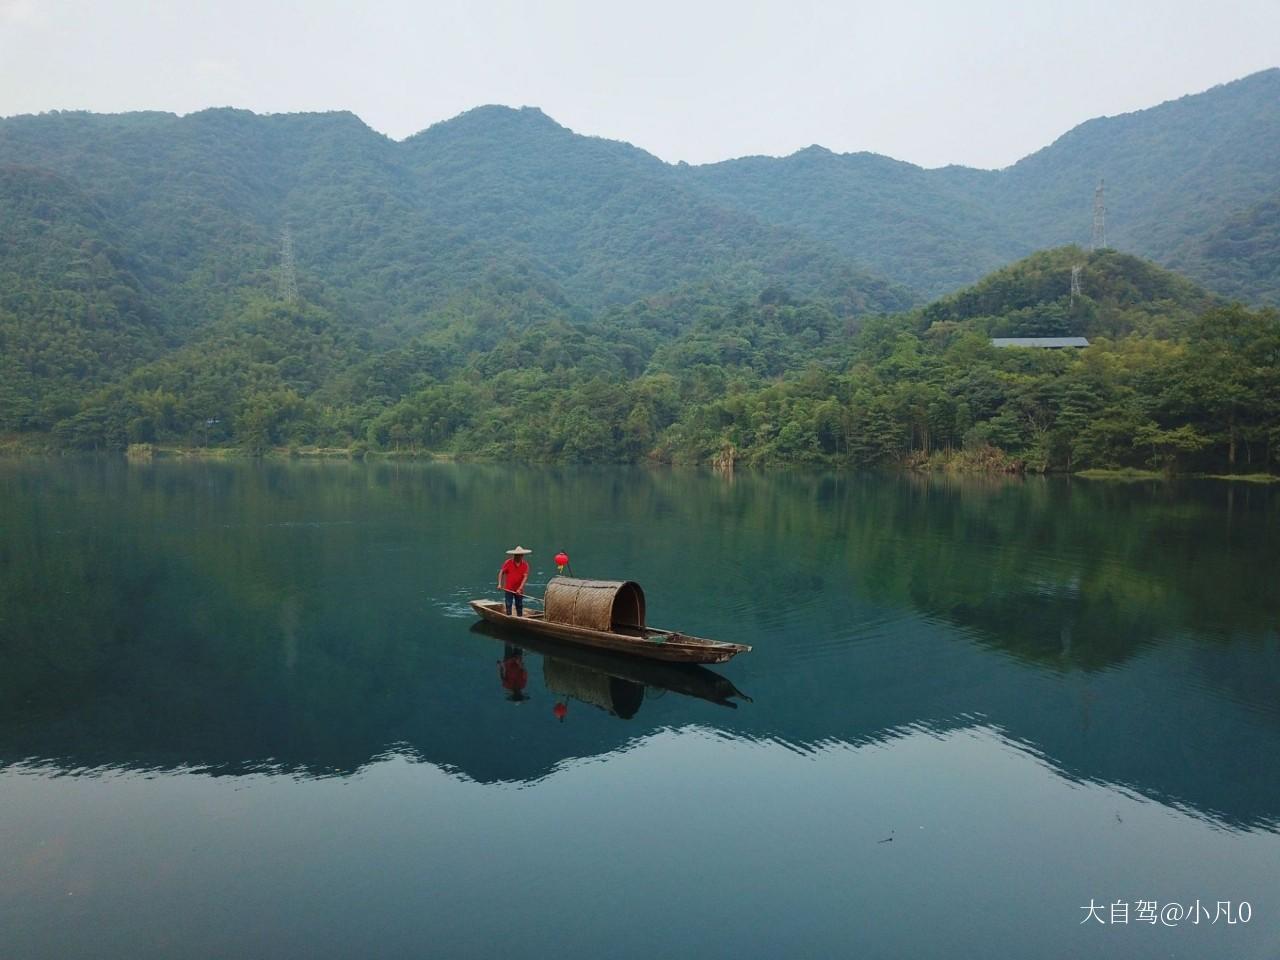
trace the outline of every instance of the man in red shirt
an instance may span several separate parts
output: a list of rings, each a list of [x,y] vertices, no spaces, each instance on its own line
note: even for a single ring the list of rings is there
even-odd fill
[[[498,587],[504,591],[505,608],[507,615],[511,615],[513,603],[518,617],[523,615],[523,590],[531,568],[524,558],[533,551],[518,546],[506,552],[508,556],[500,569],[498,577]]]

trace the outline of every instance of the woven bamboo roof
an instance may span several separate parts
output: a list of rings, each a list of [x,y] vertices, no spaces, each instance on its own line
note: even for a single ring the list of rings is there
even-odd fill
[[[644,628],[645,602],[643,590],[634,581],[607,581],[560,577],[553,577],[545,589],[545,616],[547,620],[607,632]]]

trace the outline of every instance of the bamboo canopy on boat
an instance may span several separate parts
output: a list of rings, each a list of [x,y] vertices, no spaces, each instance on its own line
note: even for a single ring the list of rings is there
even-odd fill
[[[645,600],[643,590],[634,581],[597,581],[556,576],[548,582],[544,596],[545,617],[547,621],[563,623],[598,631],[615,632],[644,629],[645,623]]]

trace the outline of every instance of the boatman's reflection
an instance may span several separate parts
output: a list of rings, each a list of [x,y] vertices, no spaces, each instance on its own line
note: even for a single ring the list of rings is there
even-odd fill
[[[498,664],[500,680],[503,688],[508,691],[507,699],[518,702],[530,699],[523,693],[528,681],[528,673],[523,663],[523,649],[511,644],[504,644],[504,657]]]

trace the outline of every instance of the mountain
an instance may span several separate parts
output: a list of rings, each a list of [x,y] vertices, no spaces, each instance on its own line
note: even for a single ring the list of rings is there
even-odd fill
[[[221,108],[188,115],[55,113],[0,121],[0,432],[37,433],[66,448],[119,449],[131,443],[268,447],[308,444],[540,460],[732,460],[873,464],[971,448],[999,465],[1169,464],[1179,457],[1213,468],[1258,454],[1269,468],[1280,443],[1266,427],[1273,315],[1222,312],[1216,296],[1132,252],[1142,242],[1233,295],[1259,300],[1275,289],[1277,70],[1143,112],[1088,123],[1005,171],[927,170],[868,154],[840,156],[815,146],[783,160],[752,158],[699,168],[666,164],[632,145],[574,134],[534,108],[480,107],[395,143],[348,113],[266,115]],[[1079,418],[1051,438],[1040,428],[1063,412],[1049,395],[1083,372],[1070,362],[991,353],[990,336],[1080,334],[1124,345],[1115,378],[1092,386],[1091,415],[1123,408],[1110,435],[1073,446]],[[1208,416],[1191,357],[1224,362],[1237,354],[1252,365],[1236,396],[1262,419]],[[1106,175],[1115,249],[1034,248],[1088,231],[1093,183]],[[1189,384],[1177,397],[1152,392],[1162,376]],[[1157,439],[1147,449],[1134,448],[1131,427]],[[943,293],[926,308],[909,288]],[[1218,338],[1215,323],[1242,332]]]
[[[283,232],[291,234],[301,289],[375,333],[415,327],[429,309],[493,279],[537,286],[548,296],[584,310],[624,303],[687,284],[724,283],[750,293],[776,283],[799,295],[839,298],[852,313],[900,309],[919,299],[942,296],[1031,251],[1089,239],[1094,186],[1105,178],[1110,245],[1178,267],[1231,295],[1268,303],[1276,287],[1265,216],[1280,196],[1280,70],[1272,70],[1124,117],[1092,119],[1006,170],[925,169],[872,154],[838,155],[816,146],[782,159],[756,157],[697,167],[670,165],[629,144],[574,134],[534,108],[480,107],[398,143],[374,132],[350,113],[257,116],[243,110],[210,109],[183,117],[158,112],[107,116],[64,112],[0,120],[0,164],[54,173],[98,208],[173,336],[180,336],[232,308],[242,290],[275,287]],[[1224,239],[1263,218],[1249,253],[1223,261]],[[18,223],[10,242],[26,243]]]
[[[76,409],[70,399],[160,354],[164,341],[161,323],[137,274],[139,265],[104,211],[74,184],[49,171],[31,167],[0,165],[0,429],[26,427],[47,428]]]
[[[1205,284],[1225,295],[1244,300],[1253,298],[1272,303],[1280,303],[1280,193],[1234,215],[1205,235],[1189,240],[1167,258],[1173,268],[1203,279]]]
[[[665,288],[722,278],[756,291],[774,281],[806,294],[855,292],[851,307],[858,312],[907,305],[909,298],[853,266],[851,261],[800,233],[766,225],[752,215],[724,207],[689,190],[662,161],[628,144],[574,134],[532,107],[519,110],[493,106],[478,108],[406,140],[404,166],[416,177],[422,205],[458,228],[486,237],[543,268],[577,304],[624,303]]]
[[[458,234],[421,210],[394,158],[397,145],[370,130],[351,114],[258,116],[239,110],[207,110],[181,118],[167,114],[94,115],[68,112],[0,121],[0,162],[18,162],[51,170],[91,197],[131,250],[175,333],[192,330],[223,314],[244,290],[276,290],[283,230],[292,233],[302,291],[310,298],[336,297],[346,315],[367,325],[421,309],[447,289],[464,288],[485,275],[497,255],[475,240]]]
[[[1034,249],[1017,238],[984,203],[979,187],[985,177],[982,171],[932,171],[870,153],[839,155],[816,145],[785,158],[751,157],[702,166],[678,168],[686,182],[718,202],[823,241],[852,258],[928,296],[948,292]]]
[[[211,341],[236,340],[235,355],[250,359],[250,333],[272,312],[259,301],[280,296],[286,235],[302,300],[317,307],[349,363],[403,344],[424,331],[436,331],[456,368],[472,347],[490,349],[509,327],[589,312],[691,284],[750,294],[770,284],[830,299],[851,314],[907,308],[913,301],[907,290],[871,275],[824,244],[706,201],[677,182],[666,165],[633,146],[575,135],[537,111],[485,106],[398,144],[376,133],[348,113],[258,116],[243,110],[208,110],[182,117],[157,112],[107,116],[71,112],[0,120],[0,344],[3,348],[0,429],[48,429],[71,414],[88,393],[168,351],[200,380],[199,357]],[[298,377],[269,377],[259,384],[269,397],[307,386]],[[201,420],[230,418],[223,405],[202,402]],[[330,351],[314,344],[276,359]],[[247,384],[243,369],[221,381]]]
[[[851,338],[823,328],[810,303],[779,306],[766,302],[725,315],[709,314],[654,354],[649,374],[665,369],[680,383],[683,402],[655,442],[658,455],[675,460],[758,464],[895,465],[929,469],[1039,471],[1122,466],[1206,471],[1273,470],[1280,459],[1280,313],[1228,305],[1184,278],[1127,253],[1066,247],[1039,252],[997,271],[973,286],[903,316],[865,319]],[[999,349],[990,337],[1086,335],[1093,345],[1079,350]],[[791,344],[809,340],[809,349],[787,356],[781,378],[756,365],[771,355],[779,333]],[[1071,279],[1076,267],[1081,289],[1073,297]]]
[[[1083,238],[1090,223],[1089,199],[1098,180],[1105,179],[1107,188],[1107,233],[1110,244],[1157,260],[1166,259],[1186,238],[1203,233],[1269,196],[1280,195],[1280,167],[1273,161],[1280,147],[1280,69],[1273,69],[1122,117],[1092,119],[1002,173],[1006,181],[1003,214],[1020,229],[1034,233],[1042,247]]]
[[[281,231],[290,230],[302,284],[324,289],[366,320],[410,316],[472,286],[496,268],[553,284],[584,308],[630,300],[687,282],[728,280],[750,288],[783,281],[808,294],[823,290],[847,296],[854,310],[897,309],[911,298],[819,243],[704,200],[680,185],[661,161],[629,145],[575,135],[536,110],[482,107],[395,144],[347,113],[257,116],[240,110],[208,110],[182,117],[165,114],[96,115],[65,113],[0,120],[0,162],[48,168],[86,192],[137,247],[166,294],[185,284],[268,286],[278,257]]]
[[[1203,92],[1123,116],[1090,120],[1004,171],[985,171],[956,167],[927,170],[871,154],[836,155],[815,146],[783,159],[753,157],[679,170],[686,181],[717,201],[824,241],[859,262],[926,295],[940,296],[1031,250],[1090,240],[1095,186],[1105,180],[1107,242],[1114,247],[1186,269],[1193,278],[1210,284],[1224,280],[1224,271],[1182,250],[1223,230],[1280,197],[1280,69],[1271,69]],[[1226,271],[1227,293],[1258,302],[1276,302],[1274,262],[1238,262]]]
[[[918,312],[925,324],[950,323],[976,324],[988,336],[1019,337],[1054,336],[1118,337],[1134,333],[1176,336],[1180,328],[1221,303],[1218,299],[1184,277],[1135,256],[1108,249],[1089,252],[1074,246],[1037,252],[995,272],[971,286],[926,306]],[[1072,270],[1078,268],[1080,294],[1073,300],[1071,293]]]

